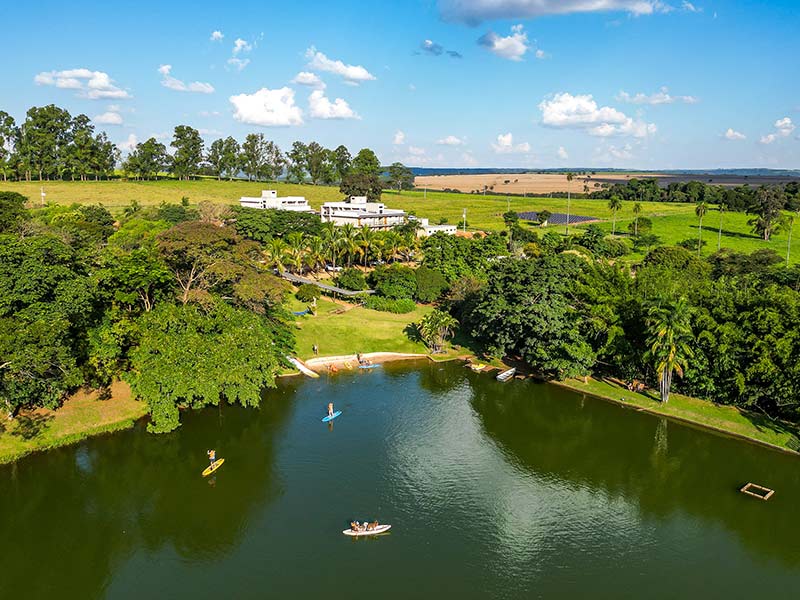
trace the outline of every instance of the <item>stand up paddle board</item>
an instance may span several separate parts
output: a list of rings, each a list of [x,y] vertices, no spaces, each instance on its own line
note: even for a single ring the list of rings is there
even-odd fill
[[[342,411],[336,411],[330,416],[326,416],[322,418],[322,422],[327,422],[331,421],[336,418],[342,414]]]
[[[205,477],[211,474],[217,470],[223,464],[225,459],[222,458],[215,461],[208,467],[202,472],[202,476]]]

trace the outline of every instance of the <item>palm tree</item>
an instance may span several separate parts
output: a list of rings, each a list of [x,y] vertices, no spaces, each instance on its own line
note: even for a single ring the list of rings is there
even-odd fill
[[[348,223],[340,228],[341,240],[341,249],[343,250],[343,254],[347,256],[348,263],[348,267],[352,266],[352,261],[354,256],[362,251],[359,238],[359,230],[353,225]]]
[[[446,312],[435,309],[424,317],[416,326],[423,340],[434,353],[441,351],[445,341],[452,336],[459,322],[453,316]]]
[[[566,172],[566,178],[568,182],[568,198],[566,220],[566,228],[565,233],[568,237],[569,233],[570,210],[571,196],[571,191],[569,185],[573,181],[574,175],[570,172]]]
[[[308,245],[304,257],[304,262],[305,266],[311,272],[316,273],[325,262],[325,246],[321,238],[317,236],[312,236],[308,241]]]
[[[791,245],[791,240],[792,236],[795,217],[794,215],[789,215],[787,218],[787,226],[789,231],[788,238],[787,248],[786,263],[788,269],[789,264]]]
[[[677,373],[682,378],[687,364],[687,360],[693,356],[692,351],[687,342],[691,339],[690,315],[688,305],[685,299],[681,298],[672,305],[651,307],[648,312],[647,327],[649,334],[648,342],[649,350],[647,354],[648,359],[652,360],[659,379],[661,402],[668,403],[673,373]]]
[[[285,242],[279,238],[271,238],[266,244],[263,252],[266,263],[268,267],[275,268],[279,273],[283,273],[286,269],[287,257],[287,250],[288,248]]]
[[[339,253],[341,245],[341,238],[337,228],[333,222],[327,222],[322,224],[321,234],[321,238],[327,250],[327,254],[330,258],[332,266],[336,268],[336,258]]]
[[[642,211],[642,207],[640,203],[636,202],[633,207],[634,221],[634,237],[638,237],[638,224],[639,216]]]
[[[389,231],[383,236],[384,240],[385,248],[387,259],[391,261],[395,261],[400,252],[401,247],[404,245],[401,237],[396,231]]]
[[[718,240],[717,251],[719,251],[721,247],[721,236],[723,221],[723,213],[725,212],[726,206],[723,202],[718,203],[718,208],[720,215],[719,227],[718,234]]]
[[[623,207],[622,201],[619,196],[614,195],[610,199],[608,203],[608,207],[612,212],[613,217],[612,226],[612,235],[614,235],[616,230],[616,224],[617,212]]]
[[[377,237],[375,231],[365,225],[359,229],[359,241],[362,249],[363,265],[366,269],[368,259],[371,252],[374,241]]]
[[[699,232],[698,251],[698,255],[700,255],[702,244],[702,224],[703,218],[707,211],[708,207],[707,203],[705,201],[701,201],[697,203],[695,210],[695,214],[699,217]]]

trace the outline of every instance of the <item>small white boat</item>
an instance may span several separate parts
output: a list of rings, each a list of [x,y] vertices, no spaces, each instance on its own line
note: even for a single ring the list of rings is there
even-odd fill
[[[348,536],[355,537],[377,535],[383,533],[387,531],[391,528],[391,525],[386,525],[382,524],[373,529],[368,530],[356,531],[349,529],[343,530],[343,534]]]
[[[516,372],[516,368],[511,368],[505,371],[504,371],[496,376],[496,379],[501,382],[505,382],[509,380],[514,376]]]

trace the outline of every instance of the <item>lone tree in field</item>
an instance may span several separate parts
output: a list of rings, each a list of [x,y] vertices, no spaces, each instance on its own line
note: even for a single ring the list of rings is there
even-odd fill
[[[688,344],[692,334],[689,319],[689,308],[685,299],[681,298],[673,304],[664,306],[653,306],[648,313],[647,325],[649,350],[647,356],[658,375],[660,390],[661,401],[667,404],[671,388],[673,373],[682,377],[688,361],[693,355],[692,351]]]
[[[708,206],[705,201],[701,201],[696,204],[695,213],[699,220],[699,232],[698,251],[698,255],[700,254],[702,246],[702,226],[703,218],[707,212]]]
[[[753,233],[760,235],[764,241],[769,241],[772,234],[780,231],[784,223],[782,217],[782,210],[785,203],[785,199],[780,188],[762,186],[758,190],[752,203],[747,209],[747,213],[755,216],[747,222],[752,228]]]
[[[572,172],[567,172],[566,177],[568,184],[568,197],[566,219],[566,225],[565,234],[569,235],[570,212],[571,196],[571,191],[569,186],[573,180],[574,176]]]
[[[616,231],[616,225],[617,213],[623,206],[621,198],[615,195],[610,198],[608,203],[608,207],[612,212],[612,235],[614,235]]]
[[[633,205],[634,223],[634,237],[638,237],[638,233],[639,217],[642,211],[642,206],[638,202]]]
[[[434,310],[426,315],[417,325],[418,332],[427,346],[435,353],[440,352],[446,340],[452,337],[459,322],[448,313],[438,310]]]

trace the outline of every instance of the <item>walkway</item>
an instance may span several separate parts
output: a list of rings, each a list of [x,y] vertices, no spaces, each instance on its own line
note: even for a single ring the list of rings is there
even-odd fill
[[[281,277],[289,281],[298,285],[302,285],[307,284],[314,285],[327,292],[347,297],[357,296],[363,294],[374,294],[374,290],[353,291],[321,283],[317,281],[285,272],[281,273]]]

